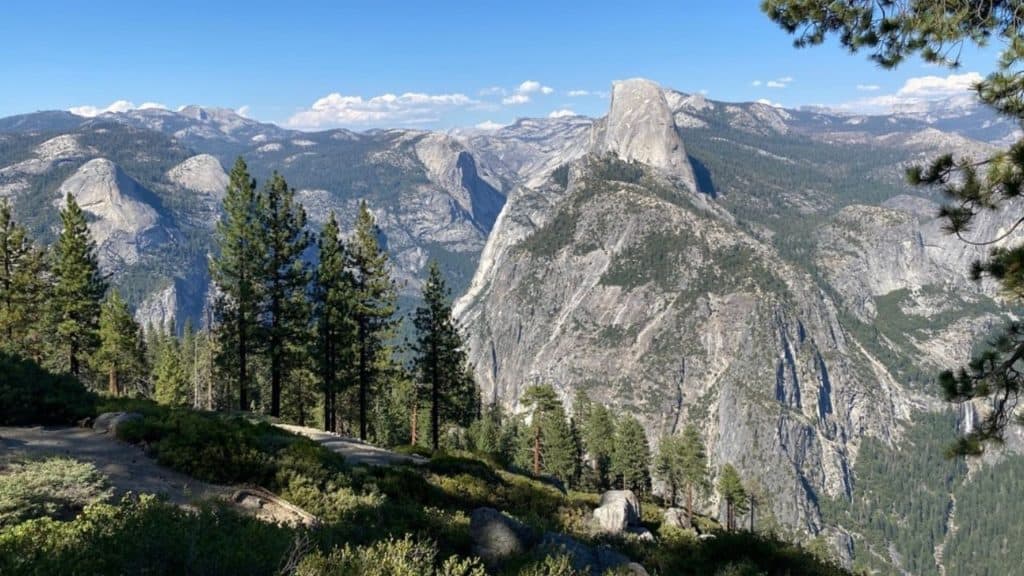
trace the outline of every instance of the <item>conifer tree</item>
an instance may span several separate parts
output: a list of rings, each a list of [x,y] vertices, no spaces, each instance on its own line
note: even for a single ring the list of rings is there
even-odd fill
[[[431,445],[435,451],[439,449],[439,435],[443,416],[451,416],[461,420],[460,424],[468,424],[473,418],[465,413],[467,404],[472,403],[474,385],[471,378],[467,387],[466,355],[461,337],[453,319],[449,292],[436,262],[432,261],[428,269],[428,277],[422,288],[423,303],[415,310],[414,323],[417,333],[417,339],[413,346],[415,376],[431,408]],[[414,415],[417,402],[413,401]]]
[[[317,347],[320,383],[324,394],[324,429],[330,431],[337,432],[338,398],[344,371],[354,363],[355,326],[351,317],[354,301],[354,278],[349,267],[349,256],[335,216],[332,210],[319,237],[319,262],[315,274],[314,294],[316,303],[317,335]]]
[[[51,301],[56,327],[56,338],[60,352],[66,361],[65,367],[75,376],[81,375],[84,362],[98,345],[98,332],[101,302],[107,288],[105,279],[101,273],[96,253],[96,246],[89,232],[85,215],[70,192],[65,198],[65,206],[61,211],[62,228],[56,244],[52,268],[55,282]]]
[[[259,205],[255,181],[249,174],[247,164],[240,156],[231,170],[223,204],[224,216],[217,226],[216,236],[219,252],[211,262],[211,274],[219,292],[216,304],[216,314],[219,325],[217,332],[220,342],[218,362],[238,387],[239,410],[248,410],[248,391],[252,384],[252,358],[257,348],[258,324],[262,291],[260,281],[265,270],[263,236],[259,214]]]
[[[360,431],[360,439],[365,440],[368,436],[368,427],[371,396],[377,387],[383,385],[391,368],[391,352],[388,342],[392,338],[396,322],[392,317],[396,310],[397,292],[391,273],[387,255],[381,248],[378,241],[378,231],[373,216],[366,203],[362,201],[350,247],[354,286],[354,297],[352,317],[356,325],[356,364],[357,395]]]
[[[692,527],[694,491],[703,491],[707,481],[707,457],[703,441],[697,429],[692,425],[687,425],[681,436],[669,436],[661,440],[655,467],[658,477],[669,485],[671,494],[670,499],[673,506],[676,501],[677,490],[681,488],[686,489],[688,521]]]
[[[45,252],[34,245],[26,229],[15,221],[11,206],[6,198],[0,201],[0,340],[2,349],[41,361],[46,337],[44,324],[48,288],[46,274]]]
[[[523,429],[521,445],[528,457],[519,459],[519,463],[529,465],[534,475],[546,474],[568,483],[574,482],[579,472],[578,450],[563,406],[552,386],[546,385],[533,385],[525,391],[520,402],[530,409],[530,427]]]
[[[649,467],[651,462],[649,446],[644,430],[638,420],[633,415],[625,415],[616,426],[614,449],[612,456],[611,469],[613,476],[620,479],[623,489],[632,490],[639,494],[645,492],[650,481]]]
[[[128,307],[117,290],[110,290],[102,305],[99,326],[100,347],[95,358],[97,368],[108,375],[108,392],[113,395],[123,395],[129,383],[137,381],[146,374],[146,357],[140,327],[132,316]]]
[[[579,430],[583,452],[586,456],[593,472],[595,486],[600,489],[608,489],[611,484],[611,463],[615,445],[615,422],[610,410],[602,404],[590,401],[584,394],[583,398],[577,397],[576,405],[579,422]]]
[[[155,365],[153,369],[154,378],[155,399],[162,404],[173,405],[186,405],[189,400],[189,394],[191,390],[189,376],[185,368],[185,363],[182,357],[183,353],[181,343],[171,330],[160,333],[160,343]]]
[[[747,504],[747,494],[738,471],[731,464],[727,464],[722,467],[718,482],[718,491],[721,498],[726,503],[726,530],[734,530],[736,526],[736,515],[745,513]]]
[[[270,367],[270,415],[277,417],[281,415],[281,390],[284,379],[290,372],[302,366],[307,357],[310,314],[307,291],[310,279],[309,267],[302,257],[312,241],[306,229],[306,215],[302,206],[296,201],[294,191],[280,174],[274,172],[260,197],[259,208],[264,247],[266,251],[264,259],[265,267],[261,275],[262,313],[263,323],[261,335],[265,340]]]

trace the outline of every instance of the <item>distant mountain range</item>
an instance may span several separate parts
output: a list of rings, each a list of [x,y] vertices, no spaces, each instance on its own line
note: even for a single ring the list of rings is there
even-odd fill
[[[859,116],[812,109],[790,110],[759,103],[726,103],[662,88],[646,80],[616,83],[608,116],[523,119],[502,129],[443,132],[399,130],[299,132],[245,118],[229,110],[190,106],[178,111],[146,109],[86,118],[57,110],[0,119],[0,195],[12,198],[17,213],[44,242],[53,239],[62,194],[72,193],[89,213],[103,262],[146,324],[200,317],[210,293],[207,262],[226,177],[223,170],[243,155],[260,181],[277,169],[298,191],[315,227],[334,209],[349,230],[360,199],[372,206],[403,287],[405,309],[413,304],[425,264],[438,259],[460,296],[457,309],[486,399],[514,407],[527,384],[548,381],[568,400],[578,390],[640,416],[653,443],[692,421],[705,433],[714,464],[731,463],[760,488],[762,517],[787,532],[822,536],[846,560],[902,572],[936,546],[950,546],[946,559],[928,560],[937,572],[959,549],[949,527],[971,519],[947,517],[950,492],[971,481],[965,475],[936,493],[934,518],[905,518],[896,513],[872,524],[848,512],[861,498],[882,497],[859,482],[861,449],[871,445],[871,458],[904,445],[943,405],[934,398],[933,374],[966,359],[977,337],[1012,314],[991,286],[968,281],[968,263],[982,253],[943,234],[934,216],[940,198],[902,182],[902,169],[944,152],[978,157],[1016,138],[1021,128],[976,107],[953,101],[885,116]],[[885,530],[925,530],[915,522],[944,527],[909,544]],[[999,228],[1019,211],[987,213],[978,233]],[[971,425],[973,407],[949,417],[947,429]]]

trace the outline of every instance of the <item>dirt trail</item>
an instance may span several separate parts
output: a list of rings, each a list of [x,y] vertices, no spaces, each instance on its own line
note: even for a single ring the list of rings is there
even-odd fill
[[[354,464],[362,464],[380,466],[387,466],[404,463],[421,464],[427,463],[428,459],[415,455],[400,454],[366,443],[354,438],[343,436],[313,428],[284,424],[274,424],[279,428],[289,432],[307,437],[344,456],[347,462]]]
[[[118,441],[105,433],[98,433],[89,428],[64,428],[34,427],[26,428],[0,427],[0,475],[6,462],[18,458],[33,458],[51,456],[64,456],[92,464],[108,478],[117,498],[129,493],[140,494],[162,494],[173,504],[188,507],[212,498],[221,500],[246,514],[265,520],[293,524],[308,523],[312,517],[268,493],[258,490],[206,483],[162,466],[144,453],[140,447]]]

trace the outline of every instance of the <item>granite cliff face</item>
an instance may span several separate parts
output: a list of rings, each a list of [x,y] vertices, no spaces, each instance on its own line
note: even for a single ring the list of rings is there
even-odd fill
[[[781,201],[801,206],[813,228],[793,228],[774,214],[791,210],[753,185],[759,170],[706,173],[701,184],[689,158],[710,166],[727,162],[733,150],[759,158],[760,171],[779,168],[780,180],[837,177],[771,150],[770,139],[784,137],[795,146],[821,149],[822,141],[810,127],[824,120],[763,105],[725,105],[661,90],[645,80],[616,84],[609,116],[593,125],[588,151],[534,186],[521,186],[512,193],[489,238],[471,287],[455,305],[485,398],[516,410],[518,397],[530,383],[552,383],[567,402],[581,388],[601,402],[639,415],[653,443],[692,422],[705,432],[714,464],[733,463],[768,497],[767,512],[786,527],[813,534],[826,529],[819,500],[849,496],[855,483],[851,473],[862,439],[872,437],[896,446],[917,412],[935,406],[904,366],[935,368],[962,360],[975,336],[1007,317],[989,287],[972,285],[963,271],[979,253],[942,234],[930,199],[900,195],[880,170],[877,188],[894,190],[883,205],[857,204],[858,198],[809,187]],[[944,140],[886,137],[900,142],[890,161],[905,162],[934,153]],[[1009,214],[986,215],[985,229],[998,228]],[[711,185],[721,199],[691,193]],[[690,134],[698,145],[689,157],[683,143]],[[844,144],[822,162],[836,162],[845,152]],[[771,209],[750,211],[749,204],[762,202]],[[869,184],[862,189],[865,199],[877,193]],[[881,136],[859,134],[876,145]]]
[[[60,192],[62,197],[69,193],[90,217],[89,230],[98,247],[101,265],[107,269],[113,269],[137,263],[143,251],[153,248],[167,239],[167,231],[160,226],[160,216],[146,198],[152,195],[109,160],[101,158],[92,160],[83,165],[61,185]]]
[[[611,105],[607,116],[597,122],[592,130],[590,152],[599,156],[613,154],[626,161],[636,161],[678,177],[691,190],[696,190],[694,175],[663,90],[656,83],[643,79],[631,79],[614,83],[611,96]]]

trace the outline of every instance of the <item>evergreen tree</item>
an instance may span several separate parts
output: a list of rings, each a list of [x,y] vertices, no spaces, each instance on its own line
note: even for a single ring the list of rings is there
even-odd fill
[[[2,340],[0,347],[6,351],[29,357],[39,362],[42,358],[46,334],[43,324],[45,317],[42,312],[45,308],[48,289],[46,276],[45,253],[33,244],[26,229],[15,221],[9,202],[5,198],[0,203],[0,336]]]
[[[551,385],[534,385],[526,390],[521,399],[522,404],[530,408],[531,419],[529,427],[523,429],[524,434],[521,438],[521,445],[528,457],[519,459],[524,465],[528,461],[534,475],[548,474],[566,483],[572,483],[578,475],[579,465],[577,450],[564,408]]]
[[[432,261],[429,266],[427,279],[422,288],[423,303],[415,310],[414,323],[417,333],[417,339],[412,348],[415,354],[413,365],[417,381],[422,384],[418,389],[425,393],[427,401],[431,407],[431,446],[435,451],[439,449],[439,436],[443,415],[453,417],[466,426],[476,414],[466,414],[466,407],[473,402],[475,386],[470,376],[467,387],[466,357],[462,340],[453,319],[449,293],[437,263]],[[415,414],[416,404],[415,399],[413,409]]]
[[[51,303],[55,318],[58,347],[66,361],[63,365],[75,376],[81,375],[84,362],[98,345],[98,332],[101,302],[107,289],[106,282],[100,271],[95,244],[88,230],[86,216],[70,193],[66,197],[65,206],[61,211],[62,229],[57,241],[52,268],[55,280]]]
[[[108,375],[108,392],[116,396],[124,394],[129,383],[135,383],[147,373],[145,350],[139,325],[133,318],[127,305],[117,290],[110,290],[101,308],[99,327],[100,346],[95,358],[97,368]]]
[[[655,467],[656,475],[670,487],[670,502],[675,505],[677,491],[680,487],[686,489],[688,521],[692,527],[694,504],[694,491],[703,491],[707,483],[707,456],[703,441],[697,429],[692,424],[686,426],[681,436],[668,436],[661,441]]]
[[[650,482],[650,452],[646,434],[638,420],[633,415],[625,415],[616,426],[616,431],[611,464],[611,470],[614,477],[620,479],[623,489],[628,489],[640,494],[645,492]]]
[[[592,403],[584,394],[583,398],[577,397],[576,403],[579,422],[579,430],[583,453],[587,456],[593,474],[595,487],[601,490],[609,489],[611,485],[611,463],[615,445],[615,422],[610,410],[605,406],[599,403]]]
[[[726,504],[726,530],[736,530],[736,516],[746,512],[747,500],[747,494],[738,471],[729,463],[722,467],[718,482],[718,491],[721,498]]]
[[[392,337],[396,322],[392,317],[396,311],[397,291],[391,275],[387,254],[381,249],[378,240],[378,229],[366,203],[362,201],[350,247],[354,286],[354,303],[352,313],[356,326],[356,376],[358,387],[358,416],[360,428],[360,439],[365,440],[368,435],[369,412],[371,397],[376,388],[384,384],[392,362],[389,341]]]
[[[159,336],[160,342],[154,369],[154,380],[155,398],[157,402],[169,405],[184,405],[188,404],[191,386],[189,377],[183,360],[181,343],[170,329]]]
[[[999,115],[1019,125],[1024,119],[1024,74],[1020,73],[1024,57],[1024,11],[1019,0],[927,2],[869,2],[858,0],[763,0],[762,10],[789,33],[798,35],[794,44],[799,47],[818,45],[834,34],[849,51],[868,51],[872,60],[891,69],[915,54],[930,63],[957,68],[964,44],[986,45],[994,38],[1003,42],[997,69],[972,87],[980,100]],[[1018,137],[1014,144],[980,160],[967,153],[957,160],[951,152],[939,157],[926,167],[911,167],[907,174],[910,184],[939,187],[949,201],[939,210],[947,232],[972,245],[992,247],[987,259],[974,262],[970,271],[977,281],[987,276],[1000,283],[1004,294],[1018,302],[1024,299],[1024,242],[1008,239],[1024,222],[1019,204],[1013,202],[1024,193],[1024,138]],[[987,340],[992,344],[966,366],[940,374],[940,385],[948,401],[963,402],[978,398],[988,399],[992,407],[982,421],[952,448],[951,454],[979,454],[987,441],[1001,442],[1007,426],[1019,419],[1014,416],[1024,385],[1024,374],[1019,367],[1024,354],[1024,323],[1017,321]],[[1004,207],[1016,211],[1013,224],[1004,230],[974,230],[977,216]]]
[[[216,237],[220,252],[211,262],[211,274],[219,293],[216,305],[216,313],[219,325],[217,332],[220,343],[218,363],[238,386],[240,411],[249,409],[248,392],[252,384],[252,357],[256,349],[260,304],[262,296],[260,281],[266,268],[258,199],[255,180],[249,175],[246,163],[240,156],[231,171],[225,197],[223,201],[224,216],[217,226]]]
[[[316,306],[315,311],[317,322],[317,350],[320,382],[324,395],[324,430],[338,432],[338,394],[341,388],[342,378],[345,369],[354,364],[355,326],[350,315],[354,306],[354,278],[349,268],[349,255],[341,235],[335,214],[331,211],[319,237],[319,262],[315,274],[314,293]]]
[[[294,191],[280,174],[274,172],[261,195],[259,212],[265,251],[264,262],[266,267],[261,273],[262,315],[263,323],[261,334],[266,344],[270,367],[270,415],[276,417],[281,415],[281,390],[285,377],[292,371],[304,365],[308,352],[307,344],[310,318],[307,294],[310,276],[307,264],[302,257],[312,241],[306,229],[306,212],[295,199]]]

